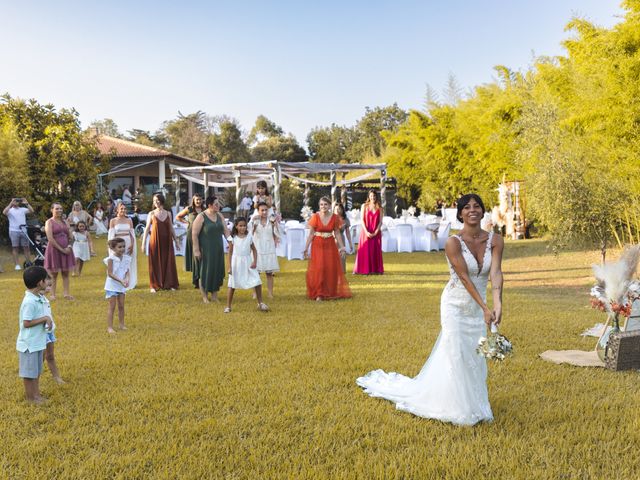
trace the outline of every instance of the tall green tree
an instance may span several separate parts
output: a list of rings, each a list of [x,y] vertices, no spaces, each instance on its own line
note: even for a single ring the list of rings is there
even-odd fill
[[[167,139],[169,148],[174,153],[197,160],[209,161],[211,156],[210,145],[209,139],[212,132],[213,120],[202,111],[198,111],[187,115],[178,112],[178,118],[165,122],[159,132]]]
[[[291,162],[297,162],[306,161],[308,157],[304,149],[298,143],[294,136],[289,134],[285,136],[268,138],[256,144],[251,150],[252,159],[255,161],[260,161],[277,160]]]
[[[168,141],[167,137],[160,132],[153,134],[149,131],[140,129],[133,129],[128,131],[126,139],[147,146],[162,149],[168,149]]]
[[[68,208],[75,199],[87,203],[95,197],[97,182],[97,173],[106,170],[106,160],[99,160],[99,153],[93,137],[86,135],[81,131],[78,112],[73,109],[64,109],[56,110],[52,104],[42,105],[33,99],[28,101],[12,98],[8,94],[3,96],[0,105],[0,122],[4,123],[10,121],[14,124],[21,143],[25,146],[29,171],[29,181],[34,207],[39,207],[41,216],[47,216],[50,202],[58,201]]]
[[[386,131],[391,132],[396,131],[407,119],[408,113],[399,107],[395,104],[385,107],[365,108],[365,114],[356,124],[354,128],[355,132],[355,139],[349,147],[348,155],[352,162],[360,162],[367,158],[376,157],[380,157],[386,146],[386,141],[382,133]]]
[[[284,130],[274,122],[263,115],[259,115],[256,120],[255,123],[250,132],[247,141],[251,145],[266,139],[284,136]]]
[[[31,190],[32,186],[30,182],[29,171],[30,173],[26,147],[20,139],[17,129],[10,118],[5,117],[0,123],[0,204],[3,208],[8,205],[11,199],[17,197],[24,197],[31,198]],[[0,221],[1,232],[6,232],[6,217],[1,216]]]
[[[124,138],[124,135],[120,132],[118,127],[114,120],[107,118],[101,120],[95,120],[89,124],[89,128],[94,130],[101,134],[117,138]]]
[[[209,139],[210,145],[209,147],[213,162],[218,163],[232,163],[247,162],[251,161],[251,155],[243,137],[240,125],[236,120],[228,118],[221,118],[217,123],[217,129],[211,134]]]
[[[307,137],[307,142],[310,159],[315,162],[332,163],[350,162],[353,159],[349,158],[350,150],[355,141],[356,137],[354,129],[333,124],[329,127],[317,127],[311,130]]]
[[[285,134],[283,129],[265,116],[259,115],[248,137],[247,141],[251,148],[251,156],[254,161],[260,161],[277,160],[293,162],[305,161],[308,158],[305,150],[299,144],[296,138],[291,134]]]

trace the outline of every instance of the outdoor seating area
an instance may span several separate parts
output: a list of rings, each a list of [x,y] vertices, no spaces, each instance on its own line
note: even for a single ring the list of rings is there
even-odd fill
[[[387,216],[383,218],[382,237],[382,250],[387,253],[394,252],[402,253],[425,252],[444,250],[445,243],[452,230],[452,223],[434,215],[420,215],[422,216],[395,219]],[[305,223],[295,220],[288,220],[280,223],[280,244],[277,250],[278,256],[285,257],[289,260],[303,259],[303,253],[306,240],[309,234],[309,230]],[[352,210],[347,212],[347,216],[351,225],[350,232],[354,248],[350,250],[347,244],[347,253],[354,253],[360,237],[360,210]]]

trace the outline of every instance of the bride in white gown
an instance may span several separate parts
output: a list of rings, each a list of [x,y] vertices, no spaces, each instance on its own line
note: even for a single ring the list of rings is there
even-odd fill
[[[502,313],[501,301],[502,283],[501,259],[504,244],[502,237],[482,230],[479,226],[485,210],[481,198],[474,194],[461,196],[458,202],[458,219],[465,224],[459,234],[451,237],[447,241],[445,251],[450,271],[450,279],[441,296],[441,331],[429,357],[418,375],[413,379],[397,373],[387,373],[382,370],[375,370],[357,379],[357,383],[371,396],[384,398],[396,403],[396,408],[421,417],[435,419],[460,425],[472,425],[482,421],[492,421],[493,415],[488,399],[486,360],[475,352],[479,338],[486,335],[486,327],[493,323],[500,324]],[[493,311],[486,304],[486,291],[489,277],[492,285]]]

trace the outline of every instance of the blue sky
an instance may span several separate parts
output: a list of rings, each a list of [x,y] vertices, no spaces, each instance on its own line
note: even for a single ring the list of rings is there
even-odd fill
[[[36,1],[22,2],[0,0],[3,22],[0,31],[0,92],[79,110],[84,127],[94,119],[113,118],[122,131],[137,128],[155,131],[163,121],[201,109],[211,115],[225,114],[237,118],[247,132],[261,113],[295,135],[306,148],[306,135],[314,126],[352,125],[363,115],[365,107],[385,106],[396,102],[403,108],[422,108],[427,83],[440,92],[452,73],[464,89],[493,80],[493,65],[503,64],[515,70],[527,68],[534,55],[562,55],[561,41],[569,36],[563,29],[573,15],[584,17],[601,26],[611,26],[620,20],[619,0],[443,0],[295,1],[123,2]]]

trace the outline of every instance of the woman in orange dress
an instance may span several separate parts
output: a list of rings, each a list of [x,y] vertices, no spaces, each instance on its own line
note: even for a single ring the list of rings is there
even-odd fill
[[[304,257],[309,259],[306,278],[307,288],[307,297],[318,301],[341,298],[351,298],[352,295],[342,268],[340,256],[346,253],[340,232],[342,221],[339,216],[331,213],[330,208],[330,202],[328,198],[322,197],[319,203],[319,212],[313,215],[309,221],[310,232],[305,245]],[[311,254],[309,258],[309,249],[311,245]]]

